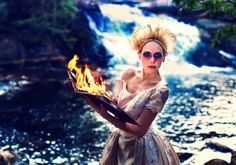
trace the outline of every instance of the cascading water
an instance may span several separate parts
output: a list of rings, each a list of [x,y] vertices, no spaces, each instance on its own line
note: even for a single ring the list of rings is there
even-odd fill
[[[186,61],[184,57],[189,55],[193,51],[197,48],[198,44],[201,42],[199,30],[194,26],[181,22],[179,22],[174,18],[164,14],[157,15],[152,13],[148,13],[145,10],[145,16],[142,10],[137,7],[131,7],[127,5],[105,4],[101,4],[100,9],[102,14],[101,16],[109,21],[105,21],[100,16],[99,19],[101,20],[93,20],[91,16],[87,13],[87,17],[89,20],[90,28],[94,30],[101,39],[104,45],[110,52],[113,57],[109,62],[111,69],[109,69],[111,72],[115,70],[119,72],[127,68],[132,66],[136,67],[141,66],[137,56],[136,52],[132,51],[130,47],[129,37],[134,28],[135,27],[146,26],[147,24],[163,26],[164,27],[171,30],[177,37],[177,50],[172,54],[168,55],[165,64],[161,67],[163,74],[175,74],[182,73],[187,74],[198,73],[200,72],[205,73],[214,70],[222,70],[222,68],[206,67],[200,68],[191,64]],[[95,21],[98,22],[100,21],[100,23],[95,23]]]

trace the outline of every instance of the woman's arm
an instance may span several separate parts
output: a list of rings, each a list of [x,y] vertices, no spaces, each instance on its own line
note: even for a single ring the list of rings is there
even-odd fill
[[[144,109],[141,113],[138,119],[137,120],[137,124],[138,122],[139,126],[126,122],[122,122],[120,121],[116,118],[108,114],[107,113],[105,109],[100,105],[96,105],[88,98],[86,99],[85,97],[85,101],[96,111],[105,119],[115,126],[116,127],[127,132],[134,134],[138,136],[144,136],[151,124],[155,118],[157,114],[158,113],[154,113],[148,109]],[[127,69],[123,74],[121,79],[125,81],[127,81],[135,75],[135,70],[131,69]],[[115,90],[114,95],[117,97],[121,89],[121,85],[124,85],[119,83],[117,84],[115,84]],[[116,97],[114,97],[114,102]]]
[[[142,136],[146,133],[152,122],[155,118],[157,114],[158,113],[154,113],[147,109],[144,109],[141,113],[137,121],[137,122],[139,125],[139,126],[125,122],[122,122],[120,121],[116,118],[108,114],[102,105],[97,105],[93,103],[90,99],[85,96],[84,98],[87,103],[88,104],[105,119],[115,126],[116,127],[124,131],[134,134],[138,136]]]
[[[141,137],[141,136],[145,135],[149,128],[151,124],[155,118],[157,114],[157,113],[155,114],[149,110],[148,109],[144,109],[141,113],[137,121],[137,122],[139,125],[140,126],[136,125],[126,122],[122,122],[118,120],[114,117],[110,115],[106,114],[101,114],[101,116],[107,120],[115,126],[122,130],[136,135]],[[104,109],[101,111],[105,111]]]

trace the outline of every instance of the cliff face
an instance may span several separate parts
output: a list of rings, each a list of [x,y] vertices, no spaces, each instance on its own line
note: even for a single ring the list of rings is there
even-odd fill
[[[74,6],[76,9],[74,13],[71,9],[63,10],[59,8],[64,6],[58,6],[58,9],[54,12],[50,7],[46,8],[47,5],[37,4],[29,4],[32,2],[27,2],[20,4],[11,4],[10,2],[6,2],[1,5],[5,6],[4,10],[6,14],[4,16],[8,19],[0,19],[1,23],[0,32],[1,41],[0,42],[0,68],[9,70],[10,69],[38,69],[45,68],[45,66],[55,68],[60,68],[65,66],[68,61],[72,58],[75,53],[81,56],[81,62],[85,62],[89,61],[97,66],[104,67],[106,66],[107,60],[106,55],[107,53],[98,36],[90,28],[85,13],[86,11],[99,12],[99,8],[96,6],[86,6],[79,4],[78,6]],[[98,60],[97,59],[101,56],[105,58]],[[27,7],[30,7],[29,11],[25,11]],[[16,6],[18,6],[17,12],[16,11]],[[34,8],[35,12],[31,12]],[[50,16],[55,15],[57,16]]]

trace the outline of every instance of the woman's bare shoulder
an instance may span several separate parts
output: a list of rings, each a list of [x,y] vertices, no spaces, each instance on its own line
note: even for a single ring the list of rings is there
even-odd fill
[[[121,78],[123,80],[128,80],[132,78],[136,75],[136,70],[134,69],[127,69],[123,74]]]
[[[167,83],[164,82],[164,83],[160,85],[160,87],[162,90],[163,91],[169,91],[169,87]]]

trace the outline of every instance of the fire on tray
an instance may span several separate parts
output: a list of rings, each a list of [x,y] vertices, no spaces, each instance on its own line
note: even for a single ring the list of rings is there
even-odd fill
[[[87,64],[85,64],[85,67],[83,71],[82,68],[77,67],[76,65],[79,60],[79,57],[76,55],[74,55],[73,59],[70,60],[68,64],[68,68],[71,72],[75,72],[76,88],[80,91],[88,92],[88,93],[96,95],[102,95],[106,97],[111,100],[112,98],[111,91],[107,90],[106,84],[104,80],[103,80],[101,76],[97,77],[97,78],[92,75],[93,71],[90,70]],[[96,80],[98,79],[99,81]]]

